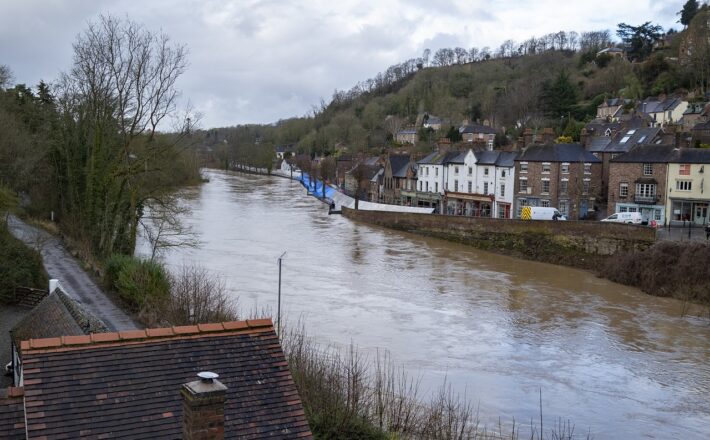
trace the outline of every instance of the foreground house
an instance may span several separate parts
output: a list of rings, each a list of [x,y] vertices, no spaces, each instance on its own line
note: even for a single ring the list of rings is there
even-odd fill
[[[550,144],[546,145],[534,145],[521,152],[515,160],[515,215],[518,219],[523,206],[555,207],[570,219],[580,219],[588,217],[595,209],[596,200],[601,193],[601,161],[580,144]]]
[[[417,162],[417,183],[416,192],[408,191],[401,193],[405,197],[409,197],[412,201],[412,205],[416,206],[433,207],[435,213],[444,213],[444,198],[447,179],[446,174],[448,162],[459,155],[459,152],[438,151],[430,154]]]
[[[384,203],[391,204],[400,204],[402,199],[400,193],[402,189],[411,190],[415,190],[416,180],[416,165],[412,160],[410,155],[388,155],[385,160],[385,164],[383,173],[382,192],[382,199]]]
[[[264,319],[166,328],[24,340],[20,344],[23,386],[0,394],[0,427],[3,438],[139,438],[150,439],[201,438],[280,439],[312,438],[300,399],[270,319]],[[218,372],[219,379],[196,378],[197,372]]]

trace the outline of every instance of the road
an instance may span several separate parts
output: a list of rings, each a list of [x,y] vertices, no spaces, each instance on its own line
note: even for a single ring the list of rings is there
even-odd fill
[[[99,287],[65,248],[59,239],[44,231],[27,224],[15,216],[11,216],[9,220],[9,228],[12,234],[30,246],[39,249],[43,259],[44,266],[49,275],[50,279],[58,279],[61,285],[68,295],[78,302],[87,310],[102,320],[111,331],[117,331],[137,329],[141,327],[132,318],[112,302],[110,298]]]

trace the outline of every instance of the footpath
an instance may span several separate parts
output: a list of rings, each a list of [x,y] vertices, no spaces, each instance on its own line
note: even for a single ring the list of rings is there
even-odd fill
[[[11,216],[8,223],[10,232],[29,246],[39,250],[46,270],[50,279],[57,279],[67,294],[82,305],[85,309],[101,319],[111,331],[118,331],[139,329],[140,327],[133,319],[116,305],[110,299],[69,253],[58,238],[42,230],[27,224],[15,216]]]

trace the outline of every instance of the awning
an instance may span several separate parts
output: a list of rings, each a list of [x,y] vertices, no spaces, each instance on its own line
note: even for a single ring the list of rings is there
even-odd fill
[[[491,202],[495,200],[495,197],[492,195],[486,195],[465,193],[451,192],[446,192],[447,198],[484,202]]]

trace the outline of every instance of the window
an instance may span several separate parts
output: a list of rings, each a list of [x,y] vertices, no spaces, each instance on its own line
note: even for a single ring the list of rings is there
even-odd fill
[[[520,179],[519,182],[520,192],[527,192],[528,187],[527,182],[528,184],[527,179]]]
[[[435,182],[435,192],[438,193],[439,191],[438,186],[438,182]]]
[[[488,188],[489,184],[488,182],[484,182],[484,189],[483,193],[486,194],[488,194]]]
[[[624,198],[628,197],[629,186],[628,183],[624,182],[622,182],[621,184],[620,182],[619,192],[619,196],[620,198]]]
[[[547,174],[549,174],[551,169],[551,164],[549,163],[542,163],[542,173]]]
[[[628,211],[628,208],[624,206],[623,206],[619,208],[619,212],[624,213]]]
[[[651,163],[647,163],[643,164],[643,174],[646,176],[651,176],[653,173],[653,167]]]
[[[527,206],[528,206],[528,202],[527,199],[522,198],[518,200],[518,203],[516,217],[520,218],[522,209],[522,207]]]
[[[588,180],[584,180],[583,183],[583,194],[588,194],[590,190],[590,181]]]
[[[691,167],[691,165],[689,164],[681,164],[679,174],[682,175],[690,175]]]
[[[454,174],[457,175],[459,174],[459,168],[460,167],[456,166],[454,168]]]
[[[562,163],[561,166],[561,173],[564,174],[568,174],[569,172],[569,163]]]
[[[654,219],[657,221],[661,221],[662,214],[662,210],[658,209],[654,210]]]
[[[544,207],[550,207],[550,201],[548,200],[541,200],[541,206]]]
[[[628,207],[628,212],[637,212],[637,208],[635,207]]]
[[[484,168],[484,176],[488,176],[489,174],[489,168],[485,167],[487,168]]]
[[[426,184],[425,190],[427,191],[425,192],[429,192],[429,182],[424,183]]]
[[[458,181],[459,180],[455,180],[454,183],[454,191],[457,192],[458,192],[458,186],[459,188]]]
[[[692,181],[690,180],[677,180],[676,183],[676,189],[679,191],[691,191],[692,189]]]
[[[473,169],[472,167],[468,167],[468,175],[471,176],[472,176]]]
[[[526,173],[528,170],[528,162],[520,162],[520,172],[522,173]]]
[[[422,181],[419,181],[419,191],[422,191],[422,186],[423,188],[422,184],[423,185]]]
[[[550,190],[550,181],[548,180],[543,180],[542,183],[542,193],[547,194],[549,194]]]
[[[636,186],[636,197],[645,198],[651,198],[655,197],[656,193],[656,184],[647,184],[638,183]]]
[[[506,171],[504,168],[501,172],[501,177],[504,178],[506,177]]]
[[[505,184],[501,184],[500,187],[500,197],[505,197]]]
[[[568,180],[562,180],[561,182],[560,180],[559,193],[562,194],[567,194],[568,190]]]
[[[584,163],[584,174],[591,174],[591,163]]]
[[[435,176],[439,177],[438,176],[438,167],[436,167],[435,170]]]
[[[427,177],[428,175],[429,177],[429,167],[425,167]]]
[[[468,193],[471,193],[472,191],[472,183],[470,180],[468,183]]]

